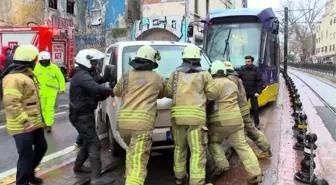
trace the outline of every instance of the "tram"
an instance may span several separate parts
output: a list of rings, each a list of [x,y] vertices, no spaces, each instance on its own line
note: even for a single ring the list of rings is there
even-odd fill
[[[230,9],[216,10],[209,12],[205,21],[204,32],[204,39],[203,48],[211,60],[230,61],[237,71],[245,64],[244,56],[250,55],[254,57],[254,64],[261,70],[264,83],[264,87],[262,92],[258,99],[259,106],[263,106],[268,103],[276,100],[279,87],[279,71],[280,53],[279,30],[279,22],[272,9],[271,8],[263,9],[241,8],[243,9]]]

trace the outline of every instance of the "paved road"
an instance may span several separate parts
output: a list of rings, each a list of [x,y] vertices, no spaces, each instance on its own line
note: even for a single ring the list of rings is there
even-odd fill
[[[64,149],[72,145],[77,137],[77,132],[68,120],[68,113],[63,113],[65,114],[60,114],[56,117],[55,124],[53,128],[53,132],[50,134],[46,134],[48,145],[48,150],[46,155],[54,153]],[[0,131],[0,139],[1,143],[0,148],[1,153],[0,162],[0,173],[11,169],[16,167],[16,162],[18,157],[16,148],[15,147],[15,143],[12,137],[8,135],[5,128],[1,128]]]
[[[327,102],[329,106],[332,106],[333,111],[336,111],[336,88],[334,85],[325,83],[322,80],[314,78],[306,73],[294,70],[289,70],[289,74],[292,78],[297,87],[302,89],[303,90],[298,93],[308,93],[307,96],[308,95],[318,114],[321,118],[323,122],[328,129],[333,138],[336,140],[336,115],[329,109],[318,99],[311,93],[309,93],[309,89],[308,88],[305,83],[307,84],[325,101]],[[301,81],[304,80],[305,84]]]

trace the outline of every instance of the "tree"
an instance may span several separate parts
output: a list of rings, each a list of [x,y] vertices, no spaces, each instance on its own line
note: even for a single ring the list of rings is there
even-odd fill
[[[283,5],[283,9],[285,7],[289,7],[288,22],[289,40],[293,40],[297,42],[299,46],[301,58],[301,61],[305,61],[305,59],[308,59],[313,52],[314,48],[313,45],[314,35],[314,31],[319,19],[323,12],[324,6],[325,5],[324,1],[314,0],[286,0]],[[280,12],[280,17],[283,21],[281,26],[281,30],[283,31],[284,21],[284,12]],[[292,43],[288,43],[289,45]]]

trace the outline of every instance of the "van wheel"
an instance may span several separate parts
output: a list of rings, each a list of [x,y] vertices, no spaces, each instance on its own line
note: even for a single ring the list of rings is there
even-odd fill
[[[108,133],[109,144],[111,155],[115,157],[121,157],[126,156],[126,151],[118,144],[114,138],[111,126],[110,125],[109,119],[107,116],[107,121]]]

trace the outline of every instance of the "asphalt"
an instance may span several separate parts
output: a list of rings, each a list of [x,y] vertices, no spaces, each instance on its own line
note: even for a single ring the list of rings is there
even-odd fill
[[[78,134],[77,132],[68,120],[68,115],[66,112],[56,116],[55,122],[53,128],[53,132],[50,134],[45,134],[48,145],[48,150],[46,154],[47,155],[60,151],[74,144],[76,138]],[[18,158],[17,150],[16,149],[14,139],[8,135],[5,128],[1,128],[0,131],[0,139],[1,143],[0,148],[1,153],[0,162],[0,173],[1,173],[16,167],[16,163]]]

